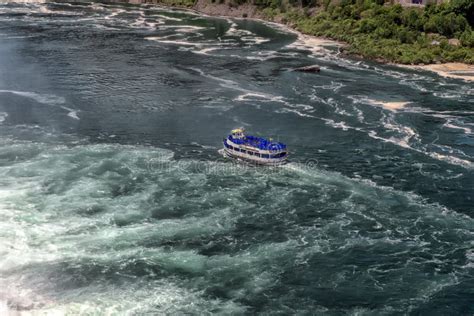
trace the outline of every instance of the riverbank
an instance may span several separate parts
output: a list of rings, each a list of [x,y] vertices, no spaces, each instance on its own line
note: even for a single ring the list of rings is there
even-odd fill
[[[411,69],[422,70],[434,72],[443,77],[461,79],[468,81],[474,81],[474,65],[470,65],[461,63],[446,63],[442,64],[418,65],[397,65],[399,66]]]
[[[312,18],[301,18],[301,14],[296,11],[284,13],[275,13],[275,10],[268,10],[246,2],[239,5],[224,1],[219,3],[206,0],[157,0],[152,3],[160,5],[193,11],[197,13],[212,16],[259,20],[265,23],[272,23],[276,26],[297,34],[300,42],[311,50],[318,51],[327,46],[338,46],[343,48],[345,54],[354,55],[384,63],[387,63],[410,69],[431,71],[436,73],[440,76],[470,81],[474,81],[474,65],[463,62],[451,62],[451,55],[467,54],[467,60],[471,60],[470,54],[474,55],[470,50],[463,47],[457,47],[444,43],[435,47],[417,47],[418,44],[409,45],[404,43],[398,51],[393,48],[394,44],[383,47],[378,50],[373,48],[373,43],[365,42],[367,37],[357,35],[352,43],[340,38],[334,40],[332,36],[313,35],[313,33],[320,34],[310,22]],[[129,3],[138,4],[139,0],[130,0]],[[434,53],[447,58],[432,57]],[[441,46],[445,47],[447,53],[442,51]],[[393,54],[401,57],[390,58]],[[385,54],[383,57],[377,54]],[[409,62],[412,58],[414,62]],[[449,62],[444,62],[446,58]]]

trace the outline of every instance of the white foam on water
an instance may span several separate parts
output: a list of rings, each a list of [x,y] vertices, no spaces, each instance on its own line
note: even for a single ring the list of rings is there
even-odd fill
[[[37,12],[49,14],[53,14],[56,12],[49,9],[45,6],[41,6],[39,7]]]
[[[297,115],[303,117],[317,118],[318,117],[305,113],[304,113],[298,110],[289,108],[281,108],[276,110],[275,113],[292,113]]]
[[[32,38],[36,36],[31,35],[27,35],[29,36],[8,36],[3,38],[6,39],[17,39]]]
[[[465,256],[467,260],[467,263],[462,267],[466,269],[470,269],[474,268],[474,250],[470,249],[465,252]]]
[[[454,165],[462,166],[467,168],[472,169],[474,168],[474,163],[468,160],[462,159],[455,156],[452,156],[438,153],[434,152],[429,152],[425,154],[427,154],[431,157],[438,160],[447,162]]]
[[[42,4],[48,2],[45,0],[16,0],[14,1],[6,1],[6,3],[12,2],[17,3],[34,4]],[[4,1],[3,3],[5,3]]]
[[[434,96],[446,99],[458,99],[462,98],[463,95],[454,93],[446,92],[434,92],[433,94]]]
[[[468,127],[452,124],[452,120],[450,120],[448,119],[443,125],[443,127],[451,129],[460,130],[464,131],[464,134],[472,135],[473,133],[472,129]]]
[[[66,290],[64,294],[72,298],[62,301],[45,300],[40,304],[34,304],[28,305],[28,300],[20,305],[29,306],[27,310],[21,312],[21,315],[51,315],[55,316],[72,315],[120,315],[143,314],[208,314],[218,310],[230,315],[239,314],[244,314],[246,310],[244,306],[230,300],[223,300],[216,298],[207,298],[203,291],[189,289],[180,284],[179,280],[152,280],[148,282],[138,281],[133,282],[132,276],[123,275],[117,272],[117,277],[131,277],[129,281],[120,287],[112,285],[101,285],[96,282],[88,285],[79,290]],[[15,310],[11,310],[12,315],[18,315]],[[12,301],[14,302],[19,297],[13,297]],[[140,255],[136,258],[140,261]],[[30,290],[31,295],[35,293]],[[25,292],[22,288],[20,291]]]
[[[80,6],[84,8],[89,8],[93,9],[97,11],[102,11],[107,10],[107,6],[106,5],[101,3],[94,2],[89,5]]]
[[[0,123],[4,122],[8,116],[8,113],[4,112],[0,112]]]
[[[39,103],[52,106],[58,106],[64,110],[68,111],[68,116],[74,119],[79,120],[77,113],[79,111],[62,105],[66,102],[65,98],[58,96],[50,94],[41,94],[33,92],[18,91],[12,90],[0,90],[0,93],[9,93],[20,96],[32,99]]]
[[[369,137],[380,140],[386,142],[391,143],[404,148],[413,150],[418,152],[422,152],[419,150],[411,147],[408,143],[409,139],[409,138],[408,134],[405,138],[400,139],[400,138],[391,137],[389,138],[385,138],[378,136],[377,132],[371,130],[368,134]]]
[[[430,112],[424,112],[424,114],[430,114],[434,113],[438,115],[448,114],[461,115],[474,115],[474,111],[455,111],[446,111],[434,112],[431,110],[428,111]],[[421,111],[425,111],[428,109],[420,108],[415,108],[417,109],[421,109]]]
[[[454,213],[443,214],[442,208],[431,205],[410,193],[379,186],[372,181],[354,180],[341,175],[294,163],[282,166],[281,170],[289,173],[273,176],[253,168],[241,168],[242,182],[232,180],[230,187],[221,186],[216,190],[205,190],[213,166],[220,170],[219,179],[232,176],[220,169],[229,164],[205,161],[198,172],[190,172],[189,166],[200,162],[194,160],[174,161],[169,151],[154,148],[114,145],[87,145],[74,147],[37,144],[41,152],[31,159],[0,167],[0,178],[16,185],[1,192],[0,235],[15,232],[15,238],[7,237],[4,246],[10,262],[3,266],[10,284],[18,284],[19,290],[29,294],[23,297],[12,290],[14,298],[30,297],[36,303],[25,313],[38,314],[167,314],[205,314],[219,311],[224,314],[244,314],[248,311],[241,299],[263,294],[281,284],[280,277],[286,268],[284,261],[304,265],[317,254],[382,246],[402,245],[408,251],[431,246],[423,239],[418,240],[404,227],[413,228],[415,216],[419,216],[423,224],[442,223],[438,225],[452,229],[469,228],[473,220]],[[229,248],[236,244],[231,234],[239,220],[254,216],[257,222],[264,213],[282,221],[288,213],[274,211],[296,196],[309,194],[323,205],[326,198],[331,203],[328,209],[334,216],[317,219],[317,224],[290,225],[285,228],[285,241],[256,242],[232,253],[219,253],[208,257],[182,244],[207,235],[213,241],[225,237]],[[70,286],[54,294],[62,299],[57,301],[35,298],[35,291],[47,296],[47,290],[71,274],[87,278],[88,268],[98,275],[80,286]],[[180,201],[186,205],[194,205],[186,216],[149,221],[148,209],[180,210]],[[358,219],[381,230],[377,237],[361,236],[354,231],[354,222]],[[121,195],[110,196],[111,188],[129,184],[137,177],[145,179],[144,185]],[[264,195],[268,204],[256,205],[245,198],[250,191],[266,188]],[[79,217],[73,210],[100,203],[105,208],[99,213]],[[408,205],[415,210],[389,215],[386,205]],[[328,276],[327,283],[337,286],[346,282],[344,275]],[[205,291],[214,287],[226,293],[220,298],[211,298]],[[118,217],[131,218],[131,223],[120,227],[113,224]],[[435,276],[420,288],[429,290],[438,280]],[[147,167],[143,163],[161,154],[165,157]],[[225,286],[230,277],[236,276],[242,284]],[[267,183],[277,179],[286,181],[284,186],[274,186]],[[120,283],[107,282],[113,278],[122,278]],[[337,191],[346,197],[335,201]],[[138,274],[133,272],[134,267],[144,267]],[[320,190],[315,196],[308,188]],[[173,246],[173,241],[178,241],[178,247]],[[6,202],[10,211],[4,211]],[[181,192],[194,192],[186,196]],[[322,211],[315,207],[314,212]]]
[[[397,123],[393,115],[389,114],[390,115],[382,115],[382,118],[380,120],[381,125],[386,129],[395,132],[402,137],[391,137],[390,140],[395,143],[402,147],[411,149],[413,147],[409,144],[412,142],[419,141],[419,135],[412,128]]]
[[[322,59],[333,62],[336,62],[339,66],[343,66],[349,69],[359,71],[361,75],[367,74],[370,75],[377,74],[386,77],[390,77],[398,80],[399,84],[403,85],[420,92],[433,94],[435,96],[446,99],[463,98],[468,102],[473,102],[472,98],[466,97],[473,94],[472,89],[469,85],[453,85],[447,84],[445,80],[435,78],[427,73],[420,73],[406,72],[397,70],[389,69],[387,67],[375,65],[370,65],[362,61],[357,61],[357,62],[331,55],[322,57]],[[435,89],[439,85],[451,88],[452,86],[452,90],[447,92],[440,92]]]
[[[411,107],[403,112],[415,113],[428,116],[444,119],[445,123],[442,125],[444,128],[456,130],[462,130],[464,135],[465,134],[469,135],[473,134],[473,130],[469,126],[474,124],[464,122],[461,116],[468,115],[474,115],[474,112],[470,111],[436,111],[421,107]]]
[[[205,48],[198,50],[192,50],[192,52],[198,54],[202,55],[215,56],[219,56],[214,54],[209,54],[209,53],[214,51],[219,50],[219,47],[207,47],[209,48]]]
[[[399,146],[425,155],[440,161],[470,169],[474,168],[474,164],[472,161],[455,156],[453,156],[454,152],[450,147],[451,153],[449,154],[435,152],[428,150],[421,144],[419,135],[413,128],[403,125],[397,123],[394,117],[395,113],[385,112],[380,119],[380,125],[389,131],[395,132],[398,136],[385,137],[379,136],[377,132],[372,130],[367,133],[369,137]],[[353,129],[366,133],[365,129],[351,127],[344,124],[339,124],[329,119],[323,119],[330,125],[336,128]],[[370,98],[355,96],[348,96],[355,103],[369,104],[373,102]],[[473,131],[469,128],[459,127],[466,133],[470,133]],[[455,153],[464,156],[466,156],[461,152],[457,152]],[[449,125],[449,121],[447,127],[453,127],[456,125]],[[388,109],[392,112],[397,112],[393,109]],[[418,111],[415,107],[412,111]]]
[[[234,101],[243,102],[253,101],[275,103],[279,103],[285,106],[286,108],[277,110],[277,113],[292,112],[298,115],[312,117],[311,115],[307,114],[301,112],[301,108],[304,111],[313,111],[314,109],[312,106],[304,104],[293,104],[287,100],[282,96],[278,96],[267,93],[252,90],[241,87],[238,83],[232,80],[221,78],[205,73],[201,70],[197,68],[188,68],[197,72],[202,76],[217,81],[221,87],[237,91],[244,93],[240,95],[233,99]],[[296,110],[296,108],[300,110]]]
[[[399,84],[401,84],[409,87],[415,90],[422,92],[429,92],[429,90],[423,86],[422,85],[418,80],[418,82],[414,80],[411,78],[403,79],[399,81]]]
[[[151,22],[146,19],[142,15],[135,20],[135,22],[129,24],[129,26],[133,28],[154,30],[157,29],[157,25],[162,24],[164,24],[164,22],[162,21]]]
[[[448,146],[436,145],[435,146],[443,151],[443,153],[435,152],[428,150],[422,146],[421,148],[416,148],[410,144],[414,141],[419,143],[419,136],[412,128],[405,126],[396,123],[393,115],[386,116],[384,115],[381,120],[382,125],[387,129],[396,132],[401,135],[405,135],[401,138],[390,137],[390,139],[386,140],[402,147],[414,150],[437,160],[443,161],[451,164],[461,166],[470,169],[474,168],[474,162],[460,157],[473,158],[468,156],[464,152],[452,148]],[[461,130],[465,133],[462,134],[472,135],[472,129],[465,127],[452,124],[453,117],[435,113],[430,113],[431,116],[447,119],[443,126],[444,127],[452,129]],[[372,133],[368,136],[374,137],[376,133]],[[415,113],[420,110],[415,109]],[[456,156],[452,155],[456,153]]]
[[[78,16],[85,14],[82,12],[76,12],[60,10],[52,10],[48,8],[48,2],[29,2],[33,4],[28,6],[13,9],[9,9],[8,12],[23,13],[28,13],[27,18],[33,18],[37,17],[36,14],[45,15],[45,14],[50,15],[55,15]],[[18,0],[13,2],[19,2]]]
[[[252,51],[250,53],[249,51],[250,55],[245,52],[246,53],[241,55],[233,54],[229,57],[233,57],[241,59],[252,60],[265,61],[281,57],[294,57],[298,54],[292,53],[287,53],[271,50],[260,50],[256,51]],[[224,57],[228,57],[230,56],[228,55]]]
[[[137,284],[137,277],[122,270],[128,266],[133,267],[135,261],[141,261],[150,266],[159,266],[161,270],[173,273],[177,271],[200,275],[208,270],[205,266],[208,256],[198,255],[194,250],[174,251],[155,247],[151,249],[136,245],[143,240],[165,240],[215,234],[230,230],[239,216],[231,207],[206,209],[203,216],[160,220],[152,224],[140,223],[123,227],[117,227],[109,224],[108,211],[97,219],[64,214],[78,207],[84,207],[84,202],[105,202],[111,210],[110,216],[124,216],[123,211],[136,212],[135,216],[143,213],[144,201],[167,186],[167,182],[184,177],[193,182],[192,187],[199,187],[198,183],[203,176],[196,173],[190,180],[186,170],[188,162],[179,164],[167,158],[160,161],[172,163],[168,169],[161,169],[158,164],[149,170],[135,169],[142,160],[158,157],[158,150],[120,146],[87,145],[74,148],[47,146],[43,148],[44,152],[32,160],[12,166],[0,168],[2,176],[18,168],[39,172],[34,178],[23,178],[21,186],[11,187],[8,191],[0,189],[2,216],[1,226],[8,225],[2,232],[14,232],[16,237],[3,244],[8,254],[0,259],[0,269],[9,275],[8,283],[18,282],[23,292],[29,283],[40,285],[37,292],[45,282],[43,273],[34,273],[34,267],[55,267],[57,262],[63,262],[66,268],[78,269],[83,263],[104,266],[103,274],[116,262],[122,262],[116,277],[129,277],[133,282],[131,287],[124,285],[113,289],[94,281],[78,289],[68,289],[63,292],[64,296],[72,298],[61,302],[44,302],[39,306],[30,306],[28,312],[49,314],[54,311],[70,313],[85,312],[146,312],[151,310],[155,313],[167,312],[190,313],[218,308],[241,313],[245,308],[228,300],[212,300],[189,288],[171,284],[174,277],[165,278],[163,286],[155,283],[150,287],[145,284]],[[157,183],[153,180],[145,191],[135,193],[131,199],[126,196],[104,200],[101,186],[105,185],[115,176],[112,171],[97,173],[96,168],[106,163],[115,168],[112,157],[119,158],[115,161],[130,170],[161,175]],[[40,197],[42,189],[34,186],[48,178],[62,179],[66,172],[76,172],[78,176],[65,191],[52,192],[43,203]],[[85,165],[75,163],[84,153],[88,157],[102,157],[102,159],[92,159]],[[181,199],[177,196],[160,196],[173,205]],[[242,204],[229,194],[226,200],[232,200],[229,205],[235,206]],[[205,196],[222,200],[218,192],[208,192]],[[32,217],[23,219],[19,212],[32,212]],[[14,293],[11,302],[18,302],[22,296]],[[10,213],[5,210],[4,202],[14,208]],[[109,252],[111,243],[117,248]],[[31,275],[25,280],[22,276],[26,274]],[[51,162],[56,168],[48,167]],[[134,179],[132,173],[127,179]],[[55,281],[47,279],[46,284]],[[38,207],[42,212],[34,211]],[[103,247],[104,251],[95,251]],[[265,287],[265,281],[259,285]],[[88,298],[84,302],[83,294]],[[94,226],[101,227],[97,231]],[[86,170],[81,170],[86,165]]]
[[[41,94],[33,92],[20,91],[10,90],[0,90],[0,93],[9,93],[32,99],[40,103],[50,105],[56,105],[65,103],[65,98],[50,94]]]
[[[158,17],[158,18],[170,21],[179,21],[177,22],[183,21],[183,19],[172,17],[164,15],[158,14],[153,14],[148,16],[149,17]]]
[[[147,40],[168,45],[177,45],[182,46],[178,49],[184,51],[189,51],[196,54],[203,55],[218,56],[222,55],[212,54],[209,53],[216,50],[225,49],[230,43],[217,43],[211,40],[204,40],[200,38],[202,34],[195,31],[203,28],[199,27],[189,26],[190,27],[179,25],[180,26],[173,25],[171,26],[167,25],[158,28],[172,28],[175,32],[171,34],[160,36],[149,36],[144,38]],[[186,35],[191,34],[193,35]]]
[[[120,14],[121,14],[127,11],[123,9],[112,9],[112,13],[104,18],[107,20],[113,19]],[[106,9],[102,6],[97,4],[93,4],[91,7],[101,11]]]
[[[191,142],[192,145],[200,147],[206,149],[214,149],[217,147],[213,146],[203,145],[196,142]]]
[[[251,36],[255,34],[250,31],[242,29],[238,29],[238,25],[234,22],[230,20],[227,21],[231,23],[229,28],[226,32],[224,36],[232,36],[241,37],[247,35]]]
[[[176,41],[170,40],[157,40],[156,38],[152,39],[154,40],[161,43],[170,44],[180,45],[187,46],[193,46],[200,47],[204,44],[200,43],[194,43],[185,41],[181,41],[177,40]]]
[[[315,253],[325,253],[338,249],[351,248],[355,246],[361,246],[365,247],[379,244],[395,245],[407,245],[406,252],[409,248],[416,249],[431,247],[431,240],[425,240],[418,238],[421,236],[412,236],[411,226],[417,229],[418,221],[424,222],[433,220],[438,223],[442,217],[443,221],[462,226],[459,232],[471,236],[469,227],[472,223],[472,218],[464,214],[455,212],[437,204],[429,204],[423,197],[411,192],[400,191],[390,187],[379,185],[369,179],[349,178],[338,173],[321,170],[310,165],[295,163],[290,163],[280,168],[297,172],[304,177],[300,180],[305,182],[308,177],[308,182],[315,181],[323,186],[327,184],[336,186],[341,190],[352,193],[347,198],[340,202],[344,207],[345,211],[338,216],[337,223],[332,219],[328,225],[321,223],[315,227],[308,227],[304,235],[312,237],[314,245],[310,245],[304,252],[303,257]],[[380,209],[386,209],[400,202],[420,206],[417,212],[406,212],[400,218],[397,214],[397,233],[393,234],[392,222],[386,219],[387,214],[380,213]],[[378,229],[384,230],[382,239],[379,233],[376,238],[357,236],[357,231],[352,231],[355,235],[351,233],[350,226],[359,216]],[[327,229],[331,229],[334,225],[341,226],[340,231],[349,232],[341,242],[335,242],[332,238],[329,243],[321,243],[320,238],[325,239]],[[367,201],[361,206],[359,197]],[[404,234],[405,238],[400,238],[400,234]],[[402,272],[403,267],[396,268]],[[401,197],[407,201],[402,202]],[[445,231],[444,226],[440,231]]]
[[[111,31],[115,31],[120,30],[119,28],[115,28],[113,27],[107,26],[100,24],[94,24],[94,28],[95,27],[98,29],[106,30]]]
[[[62,109],[69,111],[67,115],[68,116],[76,120],[80,120],[80,119],[77,114],[78,111],[64,106],[61,106]]]
[[[331,83],[330,84],[322,85],[315,85],[311,87],[318,89],[329,90],[336,92],[340,89],[346,86],[346,85],[340,82],[335,81],[331,81]]]
[[[246,43],[257,45],[270,41],[270,39],[261,37],[256,35],[256,34],[248,30],[238,28],[238,25],[234,22],[230,20],[227,21],[231,24],[229,28],[223,36],[224,40],[227,37],[237,37],[242,41]]]
[[[262,44],[263,43],[268,42],[271,40],[264,38],[260,37],[253,35],[255,36],[244,36],[240,37],[241,40],[247,43],[252,43],[256,45]]]
[[[143,38],[146,40],[166,40],[172,38],[176,37],[175,36],[174,34],[169,34],[171,35],[159,36],[149,36]]]
[[[232,55],[226,55],[222,57],[230,57],[238,59],[252,60],[263,61],[268,60],[274,57],[264,57],[248,55],[244,54],[246,55],[230,54]]]
[[[391,143],[404,148],[417,152],[430,157],[434,159],[448,163],[454,165],[460,166],[469,169],[474,169],[474,162],[454,156],[439,153],[430,151],[423,149],[419,149],[414,147],[409,144],[410,139],[416,135],[411,128],[402,128],[406,131],[406,136],[402,138],[398,138],[392,137],[388,138],[380,137],[375,131],[371,131],[368,133],[369,137],[380,140],[384,142]]]
[[[240,91],[245,92],[247,93],[242,94],[238,96],[233,100],[243,102],[250,101],[262,101],[285,103],[284,98],[281,96],[275,96],[270,94],[255,92],[247,92],[249,90],[242,89],[238,89],[238,91]]]
[[[172,40],[166,39],[170,37],[163,37],[152,36],[148,37],[145,37],[146,40],[153,41],[160,43],[166,44],[177,45],[187,46],[200,47],[198,48],[209,44],[198,42],[191,42],[183,40]]]
[[[219,85],[222,87],[237,91],[244,92],[244,93],[256,96],[257,95],[263,98],[270,98],[274,96],[267,94],[249,90],[242,87],[236,82],[232,80],[217,77],[206,73],[200,69],[196,68],[189,68],[189,69],[198,73],[202,76],[213,80],[219,82]]]
[[[344,130],[345,131],[349,130],[350,129],[355,129],[352,127],[345,124],[347,123],[343,121],[337,122],[333,121],[335,120],[328,119],[327,121],[326,119],[326,124],[327,124],[335,128]]]
[[[206,27],[197,26],[187,25],[163,25],[159,26],[159,29],[177,29],[180,31],[178,32],[194,33],[194,31],[198,30],[202,30],[209,29]]]
[[[355,111],[357,118],[357,119],[360,123],[364,123],[364,119],[365,119],[362,109],[361,111],[356,105],[354,105],[353,110]]]
[[[2,315],[6,315],[8,316],[10,314],[10,310],[8,306],[8,302],[7,301],[0,298],[0,314]]]
[[[461,152],[455,152],[451,149],[452,153],[439,153],[428,150],[421,144],[419,135],[413,128],[406,126],[397,123],[394,116],[391,112],[396,112],[393,108],[389,108],[388,116],[383,114],[379,124],[389,131],[394,132],[400,136],[392,136],[388,138],[380,136],[376,131],[370,130],[368,132],[366,128],[362,128],[350,126],[343,122],[335,122],[334,120],[325,118],[317,117],[326,122],[326,124],[339,129],[348,130],[350,129],[365,133],[370,137],[384,142],[391,143],[400,147],[414,151],[440,161],[470,169],[474,168],[474,164],[472,161],[455,156],[452,155],[455,154],[465,156],[465,154]],[[349,96],[349,98],[353,100],[354,103],[371,104],[372,100],[366,97],[354,96]],[[462,127],[454,125],[449,125],[445,127],[458,127],[466,133],[472,133],[471,129],[467,127]],[[329,105],[327,101],[320,98],[314,94],[310,98]],[[362,112],[359,110],[358,121],[366,124],[363,120]],[[409,112],[420,110],[416,108],[410,108]],[[413,143],[417,144],[420,148],[415,147]],[[457,114],[459,112],[453,111]]]
[[[48,302],[23,313],[42,314],[204,314],[212,313],[237,314],[249,313],[241,300],[258,295],[265,296],[271,289],[282,287],[281,277],[285,272],[282,261],[290,257],[289,264],[307,265],[316,254],[352,249],[365,250],[377,245],[402,247],[407,251],[425,248],[430,257],[439,255],[443,247],[431,246],[427,237],[413,236],[420,231],[413,218],[419,216],[421,222],[442,230],[446,228],[460,234],[468,234],[473,219],[466,217],[453,224],[461,216],[452,213],[444,214],[442,208],[402,192],[379,186],[371,180],[353,180],[334,173],[326,172],[291,163],[281,168],[297,174],[287,178],[264,175],[258,170],[245,169],[246,175],[237,181],[227,173],[220,173],[218,179],[230,182],[229,189],[222,183],[215,192],[198,191],[210,184],[207,172],[189,172],[188,166],[199,162],[164,159],[142,171],[141,163],[151,160],[161,150],[115,145],[108,146],[95,145],[78,148],[45,146],[37,157],[11,166],[1,165],[0,172],[2,181],[18,181],[29,186],[10,187],[10,192],[0,192],[0,203],[9,203],[10,212],[2,205],[0,232],[20,231],[16,237],[0,243],[10,254],[7,266],[11,281],[33,279],[38,287],[55,282],[36,270],[35,261],[22,262],[33,257],[40,261],[39,267],[65,269],[54,272],[84,277],[80,268],[83,264],[97,267],[98,278],[75,289],[63,289],[64,301]],[[289,220],[291,225],[285,226],[285,242],[259,242],[230,254],[202,255],[193,250],[183,250],[194,237],[209,236],[212,243],[222,237],[228,239],[226,246],[232,247],[236,242],[229,233],[233,230],[239,216],[255,216],[255,224],[266,211],[278,220]],[[293,104],[283,97],[244,89],[238,82],[212,76],[214,80],[224,87],[239,91],[238,101],[276,102],[285,106],[282,110],[306,117],[313,107],[302,104]],[[300,225],[284,217],[300,210],[296,208],[287,212],[274,212],[282,205],[290,205],[292,195],[312,195],[308,202],[323,201],[320,205],[330,205],[328,209],[312,208],[315,214],[322,211],[327,212],[315,221]],[[396,284],[390,276],[391,270],[372,266],[366,271],[370,278],[344,268],[322,280],[334,288],[345,285],[356,277],[368,287],[374,282],[379,290],[387,288],[377,273],[386,273],[389,286]],[[174,207],[175,203],[183,200],[193,207],[187,217],[148,222],[146,212],[152,207]],[[444,287],[456,283],[453,279],[442,274],[423,279],[415,296],[429,299]],[[415,131],[394,121],[385,120],[385,129],[396,134],[392,141],[403,140],[410,145]],[[423,271],[424,258],[418,258],[405,264],[406,270],[394,271],[403,279],[409,279],[413,272]],[[85,203],[106,205],[99,213],[86,216],[70,215],[78,207],[84,207]],[[261,188],[270,193],[266,204],[248,201],[247,194]],[[359,236],[357,219],[379,230],[375,236]],[[161,271],[145,270],[145,282],[128,268],[135,265],[157,267]],[[129,278],[129,283],[107,284],[107,272],[118,278]],[[335,128],[360,130],[345,123],[322,119]],[[221,286],[225,298],[219,299],[203,291]],[[378,313],[380,309],[350,308],[351,313]],[[128,219],[132,224],[119,227],[113,224],[118,217]],[[124,190],[138,178],[146,179],[145,185]],[[391,205],[407,206],[411,210],[390,213]],[[232,288],[233,284],[225,285],[230,275],[243,284]],[[165,247],[142,245],[150,241],[171,243]],[[170,273],[155,282],[156,273]],[[301,315],[320,310],[312,304],[313,311],[301,310]],[[225,165],[206,161],[204,167]],[[110,197],[112,188],[124,193]],[[467,243],[452,245],[463,249]],[[183,271],[186,276],[177,276],[177,271]],[[281,181],[281,188],[271,182]],[[342,192],[342,199],[332,192]],[[74,110],[63,107],[70,115]],[[328,99],[327,104],[338,105]],[[242,215],[242,210],[253,211]],[[382,310],[391,311],[390,305]],[[312,189],[320,189],[315,195]],[[176,240],[183,241],[174,246]],[[22,268],[15,270],[15,264]]]
[[[196,35],[203,36],[203,33],[199,31],[203,30],[208,29],[204,27],[192,26],[187,26],[173,27],[169,27],[167,26],[162,28],[166,29],[172,29],[175,33],[175,35],[182,35],[178,33],[183,33]],[[161,30],[162,27],[160,27]]]

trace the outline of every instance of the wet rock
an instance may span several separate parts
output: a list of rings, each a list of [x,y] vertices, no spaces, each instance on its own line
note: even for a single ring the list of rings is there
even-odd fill
[[[318,73],[320,72],[320,67],[317,65],[309,65],[311,66],[307,66],[296,68],[293,70],[296,71],[303,72]]]

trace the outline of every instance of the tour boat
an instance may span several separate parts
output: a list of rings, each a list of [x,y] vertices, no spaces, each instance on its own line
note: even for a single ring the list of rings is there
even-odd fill
[[[242,128],[238,128],[231,131],[231,134],[226,137],[223,141],[224,148],[220,151],[224,156],[238,160],[255,164],[274,166],[281,165],[287,162],[287,158],[288,154],[286,145],[282,143],[259,137],[248,135],[245,134],[245,130]]]

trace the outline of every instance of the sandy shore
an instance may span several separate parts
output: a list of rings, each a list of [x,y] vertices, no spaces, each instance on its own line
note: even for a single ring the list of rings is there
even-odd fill
[[[468,81],[474,81],[474,65],[470,65],[461,63],[446,63],[442,64],[417,65],[397,65],[399,66],[410,69],[425,70],[434,72],[443,77],[461,79]]]
[[[340,46],[345,44],[339,42],[322,38],[320,38],[313,36],[303,34],[298,32],[300,39],[301,40],[305,42],[305,44],[311,45],[314,46],[335,46],[333,45]]]
[[[296,42],[294,46],[298,47],[304,47],[315,53],[319,52],[326,49],[326,47],[341,47],[347,44],[331,40],[304,34],[300,32],[294,30],[286,26],[284,27],[286,30],[290,30],[295,33],[296,33],[298,37],[298,41]]]
[[[372,99],[366,99],[367,102],[374,105],[383,107],[384,108],[388,110],[395,111],[403,109],[403,108],[409,104],[411,103],[407,101],[384,101]]]

